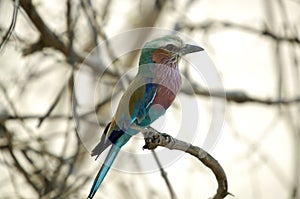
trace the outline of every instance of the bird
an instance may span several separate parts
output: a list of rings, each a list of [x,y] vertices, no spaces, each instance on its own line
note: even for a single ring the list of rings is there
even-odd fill
[[[131,137],[140,132],[135,128],[130,128],[135,125],[141,128],[146,128],[157,119],[164,114],[173,102],[181,87],[182,82],[178,64],[181,57],[187,54],[205,50],[201,46],[186,44],[178,35],[166,35],[145,43],[140,54],[138,71],[135,77],[121,98],[116,111],[111,120],[105,128],[99,143],[94,148],[91,153],[91,156],[96,156],[96,160],[102,152],[107,148],[111,146],[103,164],[93,182],[88,198],[92,199],[100,186],[113,163],[121,148]]]

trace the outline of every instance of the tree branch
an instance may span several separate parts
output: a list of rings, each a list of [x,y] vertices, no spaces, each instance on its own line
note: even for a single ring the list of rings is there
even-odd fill
[[[46,113],[41,117],[39,119],[37,126],[38,129],[46,118],[47,119],[54,109],[58,103],[64,93],[65,89],[68,84],[67,82],[61,89],[57,95],[55,99]]]
[[[298,103],[300,103],[300,96],[289,99],[285,99],[281,98],[281,99],[261,98],[251,96],[245,92],[241,90],[236,90],[220,91],[214,90],[216,91],[210,91],[200,88],[196,85],[197,84],[193,85],[193,92],[190,91],[184,88],[181,91],[185,94],[190,95],[194,94],[207,97],[215,97],[227,99],[225,100],[229,102],[242,103],[254,103],[266,105],[277,105],[279,104],[284,105],[288,105]]]
[[[9,39],[15,27],[18,13],[19,4],[19,0],[15,0],[14,3],[14,7],[12,20],[9,28],[3,38],[2,42],[0,44],[0,50],[4,47],[6,43]]]
[[[189,30],[193,30],[198,29],[207,31],[216,28],[220,27],[227,28],[235,29],[254,34],[265,36],[279,42],[288,42],[298,44],[300,44],[300,39],[296,36],[298,35],[292,36],[284,36],[276,34],[273,32],[266,26],[262,29],[261,30],[254,27],[236,23],[226,21],[214,20],[209,20],[199,24],[194,24],[186,22],[185,21],[180,23],[176,26],[177,30],[187,29]]]
[[[55,33],[52,32],[44,22],[36,10],[34,5],[33,5],[31,0],[20,0],[20,4],[25,11],[28,16],[31,20],[40,33],[41,34],[40,39],[37,43],[33,44],[35,45],[35,49],[33,48],[29,48],[24,50],[24,55],[30,54],[44,47],[53,47],[58,50],[62,52],[64,55],[68,56],[68,49]]]
[[[153,150],[151,150],[152,153],[156,162],[157,163],[161,173],[161,175],[165,182],[169,190],[171,197],[171,199],[177,199],[177,197],[173,188],[171,184],[169,178],[168,180],[167,172],[166,172],[161,164],[161,163],[155,151]]]
[[[177,139],[165,133],[161,133],[157,131],[151,127],[144,129],[135,125],[132,125],[131,128],[139,131],[143,133],[145,137],[145,144],[142,149],[154,150],[156,147],[161,146],[167,148],[171,150],[179,150],[190,154],[197,158],[207,167],[212,170],[217,180],[218,186],[217,192],[212,199],[222,199],[229,195],[233,195],[228,192],[228,187],[226,175],[223,169],[219,163],[211,155],[201,148],[188,143]]]
[[[69,58],[70,54],[70,50],[69,45],[67,45],[52,31],[51,31],[37,11],[31,0],[20,0],[20,4],[28,16],[39,32],[40,33],[40,37],[38,41],[34,43],[27,48],[23,50],[23,55],[25,56],[34,53],[43,49],[44,48],[49,47],[57,50],[64,54],[66,58]],[[84,59],[87,57],[81,55],[74,50],[72,53],[76,62],[82,63],[83,62],[89,66],[94,69],[99,69],[99,63],[95,63],[89,60]],[[105,70],[105,74],[107,74],[114,77],[119,75],[109,70]],[[107,68],[104,66],[100,66],[103,69]]]

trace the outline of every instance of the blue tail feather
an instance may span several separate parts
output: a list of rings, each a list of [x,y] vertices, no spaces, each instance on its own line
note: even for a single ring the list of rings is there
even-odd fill
[[[94,196],[97,190],[101,184],[109,170],[112,164],[120,150],[120,149],[121,148],[116,145],[112,145],[112,147],[109,152],[105,160],[94,181],[88,197],[90,199],[92,199]]]

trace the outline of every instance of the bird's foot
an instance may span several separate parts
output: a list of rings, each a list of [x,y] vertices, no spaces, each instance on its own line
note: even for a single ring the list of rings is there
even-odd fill
[[[144,137],[145,142],[145,146],[144,144],[143,149],[147,149],[152,150],[156,148],[158,146],[162,145],[167,142],[168,143],[172,142],[171,141],[171,137],[167,134],[163,133],[160,133],[151,128],[152,129],[147,129],[150,130],[146,133],[145,134],[145,139]]]
[[[150,131],[148,132],[147,132],[144,139],[145,139],[145,146],[144,144],[143,149],[147,149],[151,150],[155,149],[158,145],[160,141],[159,137],[160,139],[160,137],[159,133],[151,131]]]

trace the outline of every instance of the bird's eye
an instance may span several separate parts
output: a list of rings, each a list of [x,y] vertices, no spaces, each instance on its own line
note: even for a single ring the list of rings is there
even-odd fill
[[[165,49],[169,51],[174,51],[176,48],[177,47],[172,44],[169,44],[165,46]]]

